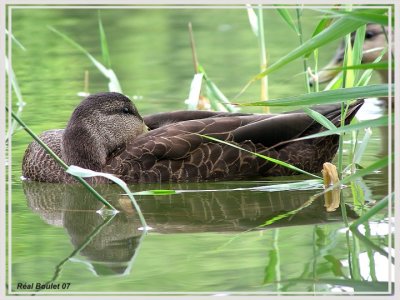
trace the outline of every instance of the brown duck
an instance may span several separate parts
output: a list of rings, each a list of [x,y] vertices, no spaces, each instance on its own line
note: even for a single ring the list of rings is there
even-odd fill
[[[181,111],[155,114],[142,118],[133,103],[126,97],[118,93],[109,92],[91,95],[81,102],[73,113],[65,130],[49,130],[41,134],[41,139],[69,165],[75,165],[85,168],[115,174],[128,183],[174,181],[179,182],[234,179],[267,176],[292,175],[296,172],[273,163],[231,146],[210,140],[200,135],[207,135],[239,146],[246,150],[282,160],[309,172],[319,172],[324,162],[332,160],[338,148],[338,136],[336,135],[300,141],[290,141],[296,138],[323,131],[323,127],[300,110],[280,115],[235,114],[201,111]],[[76,181],[64,171],[35,141],[28,146],[24,156],[22,169],[24,178],[36,181],[67,183]],[[313,107],[338,126],[340,122],[340,105],[326,105]],[[364,101],[356,101],[349,109],[344,123],[349,123]],[[94,182],[104,182],[104,178],[97,178]]]

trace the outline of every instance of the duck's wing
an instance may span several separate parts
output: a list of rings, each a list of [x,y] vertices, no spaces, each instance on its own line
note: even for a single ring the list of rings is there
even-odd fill
[[[157,160],[179,160],[185,158],[193,151],[205,143],[212,143],[213,141],[204,137],[205,135],[229,142],[235,142],[239,144],[249,141],[255,144],[259,144],[268,148],[276,145],[316,131],[323,130],[322,126],[306,114],[296,111],[296,112],[273,116],[269,115],[254,115],[208,118],[184,121],[175,123],[152,130],[127,143],[126,147],[116,155],[111,156],[107,164],[113,165],[116,169],[119,164],[128,162],[134,160],[142,160],[145,158],[153,157],[148,161]],[[340,105],[331,105],[317,108],[318,111],[335,123],[337,123],[340,117]],[[348,116],[356,112],[362,103],[350,107]]]
[[[251,140],[252,142],[261,144],[268,148],[300,137],[321,131],[326,129],[323,126],[310,117],[302,110],[298,110],[279,115],[277,115],[257,122],[253,122],[244,126],[238,128],[232,132],[234,141],[240,143],[247,140]],[[332,122],[336,126],[340,126],[341,108],[341,104],[332,104],[330,105],[313,106],[312,109],[323,115]],[[360,99],[349,106],[345,120],[345,124],[349,123],[363,103],[363,99]]]
[[[272,117],[269,115],[247,115],[245,116],[234,116],[226,117],[206,118],[175,123],[152,130],[138,137],[134,140],[128,142],[124,148],[120,149],[111,155],[107,161],[107,165],[111,166],[111,169],[118,169],[121,164],[125,164],[130,161],[149,159],[148,161],[155,160],[178,160],[186,157],[203,143],[208,143],[213,142],[201,135],[206,135],[226,141],[233,141],[233,132],[240,127]]]
[[[304,113],[293,113],[287,114],[279,115],[243,126],[238,128],[232,132],[234,142],[240,143],[249,140],[256,144],[257,143],[264,145],[266,147],[270,147],[284,141],[290,140],[301,136],[315,121]]]
[[[166,112],[149,115],[143,117],[144,123],[152,130],[169,124],[192,120],[196,120],[208,118],[232,117],[243,116],[252,116],[255,114],[243,113],[216,112],[208,111],[201,111],[186,110],[182,111]]]

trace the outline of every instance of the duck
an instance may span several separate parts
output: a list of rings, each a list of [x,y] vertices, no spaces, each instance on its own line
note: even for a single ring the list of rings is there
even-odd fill
[[[387,43],[388,27],[373,23],[368,23],[366,29],[363,47],[363,54],[361,63],[373,63],[381,54],[385,47],[387,47]],[[315,78],[311,78],[309,83],[312,87],[315,83],[316,78],[318,78],[319,83],[326,83],[333,79],[340,71],[339,67],[342,67],[345,51],[345,43],[344,39],[337,49],[333,57],[327,65],[325,66],[316,74]],[[379,74],[382,83],[388,83],[389,74],[388,70],[382,69],[384,70],[376,70]],[[388,51],[382,56],[382,61],[388,61]],[[351,41],[354,42],[355,32],[351,33]],[[392,78],[394,78],[394,71],[392,67]]]
[[[299,173],[252,154],[257,153],[287,162],[307,172],[313,173],[320,172],[324,163],[333,159],[337,151],[339,135],[332,135],[311,139],[299,140],[295,139],[325,130],[323,126],[311,118],[301,110],[280,114],[225,113],[206,111],[179,111],[159,113],[142,117],[134,104],[128,97],[116,92],[106,92],[89,95],[74,110],[65,129],[54,129],[43,132],[39,137],[68,165],[74,165],[91,170],[113,174],[128,183],[187,182],[194,182],[224,180],[233,180],[273,176],[287,176]],[[37,142],[33,140],[25,151],[22,164],[22,176],[28,180],[55,183],[76,183],[75,178],[65,172],[57,163]],[[337,126],[340,124],[341,113],[340,104],[332,104],[313,107]],[[345,125],[349,123],[363,104],[363,100],[357,100],[349,107],[345,120]],[[109,183],[104,177],[93,177],[92,183]]]

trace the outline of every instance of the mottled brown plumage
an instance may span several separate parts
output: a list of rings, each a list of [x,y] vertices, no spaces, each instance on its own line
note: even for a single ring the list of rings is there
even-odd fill
[[[155,114],[142,119],[129,99],[117,93],[104,93],[90,96],[79,105],[74,112],[65,131],[61,130],[46,131],[40,137],[69,164],[114,174],[127,182],[150,182],[173,181],[179,182],[234,179],[267,176],[292,175],[296,172],[234,147],[207,139],[201,135],[206,135],[226,141],[239,146],[248,151],[258,153],[285,161],[309,172],[319,172],[324,162],[332,160],[338,148],[338,135],[300,141],[290,141],[296,138],[324,130],[322,126],[300,111],[277,115],[236,114],[196,111],[183,111]],[[34,141],[26,151],[23,162],[23,175],[32,180],[50,182],[74,182],[73,178],[66,174]],[[340,121],[340,105],[327,105],[313,108],[338,125]],[[345,123],[349,123],[363,102],[358,101],[350,107]],[[104,179],[96,178],[94,182],[103,182]],[[144,123],[151,129],[147,133]]]

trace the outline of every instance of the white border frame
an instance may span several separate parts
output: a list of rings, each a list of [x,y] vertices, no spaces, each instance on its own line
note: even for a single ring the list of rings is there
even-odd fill
[[[63,1],[39,0],[35,1],[19,0],[5,0],[5,3],[1,3],[0,11],[5,11],[6,5],[10,5],[8,8],[8,25],[11,34],[11,23],[12,9],[28,8],[31,4],[33,9],[46,8],[90,9],[97,8],[110,9],[114,8],[119,9],[123,8],[138,9],[157,9],[161,8],[168,9],[221,8],[230,9],[243,8],[243,4],[250,3],[266,4],[264,8],[272,8],[267,3],[278,2],[283,2],[281,4],[290,4],[299,5],[298,1],[278,1],[265,0],[247,1],[236,0],[224,1],[208,1],[196,2],[180,0],[173,1],[173,5],[169,5],[172,1],[164,0],[155,0],[148,4],[142,4],[146,1],[139,2],[130,0],[122,0],[114,1],[110,6],[110,1],[106,0],[82,1],[73,0],[69,1],[61,0]],[[369,0],[354,0],[349,2],[355,4],[377,4],[385,8],[389,5],[394,5],[395,20],[394,33],[395,36],[400,36],[399,27],[399,12],[400,6],[395,0],[383,1],[378,4],[378,0],[373,1]],[[127,292],[123,293],[109,292],[111,293],[69,292],[68,295],[172,295],[188,295],[189,293],[139,293],[138,292],[132,293]],[[9,220],[8,225],[9,241],[9,267],[11,264],[11,184],[9,184],[8,191],[10,200],[8,206]],[[2,59],[0,79],[0,100],[5,100],[5,74],[3,64],[6,62]],[[319,7],[323,6],[325,8],[334,4],[343,4],[343,0],[339,1],[335,0],[324,3],[318,0],[303,0],[301,4],[311,4],[318,3]],[[5,33],[1,26],[5,24],[6,18],[4,14],[1,14],[0,21],[0,50],[5,48]],[[399,127],[400,105],[395,106],[395,132],[399,133]],[[5,195],[5,172],[0,172],[0,195]],[[235,292],[234,295],[276,295],[275,293],[243,292]],[[11,157],[12,141],[10,141],[8,155],[9,162],[8,175],[9,182],[11,182]],[[4,170],[3,165],[5,160],[3,144],[0,144],[0,167]],[[394,178],[399,178],[399,157],[395,156],[395,174]],[[11,49],[11,38],[9,35],[8,42],[8,47],[10,64],[12,64]],[[8,80],[8,91],[9,107],[11,107],[11,82]],[[189,295],[199,295],[226,294],[226,292],[220,292],[210,293],[191,293]],[[392,147],[392,142],[391,138],[392,130],[389,125],[389,153],[391,153]],[[392,191],[392,183],[390,180],[393,169],[389,164],[389,190]],[[43,292],[35,295],[66,295],[66,293],[59,293]],[[400,143],[398,138],[394,140],[396,153],[400,153],[399,149]],[[399,82],[399,68],[395,69],[395,82]],[[397,197],[399,190],[399,181],[395,181],[395,194]],[[315,295],[315,293],[291,293],[287,295]],[[5,262],[5,254],[2,247],[1,256],[1,263]],[[6,131],[3,121],[0,126],[0,134]],[[1,230],[0,238],[5,242],[5,230]],[[5,120],[5,115],[4,110],[0,110],[0,119]],[[11,294],[15,295],[32,294],[32,292],[19,292]],[[5,211],[1,210],[0,218],[5,220]],[[0,282],[6,282],[2,272],[0,276]],[[398,200],[395,204],[396,211],[400,211]],[[4,286],[0,286],[1,295],[5,296],[4,292]],[[397,260],[395,269],[399,270],[400,263]],[[358,293],[355,295],[372,295],[370,292],[368,293]],[[395,93],[396,98],[395,102],[400,104],[398,95]],[[395,49],[399,49],[397,39],[395,42]],[[389,71],[389,85],[392,81],[391,74]],[[395,297],[394,296],[380,296],[386,299]],[[399,282],[399,274],[396,274],[396,278],[395,282]],[[333,297],[336,298],[333,293],[332,296],[325,296],[324,299]],[[399,53],[394,52],[398,62]],[[169,299],[169,296],[161,296],[162,299]],[[8,123],[11,124],[11,119],[9,113]],[[345,293],[339,293],[340,297],[344,297]],[[6,296],[9,300],[15,296]],[[389,249],[392,242],[390,238],[389,243]],[[19,295],[17,299],[25,299]],[[368,296],[364,298],[369,299],[374,296]],[[9,276],[11,276],[11,267],[9,270]],[[318,300],[319,296],[312,296]],[[389,67],[391,58],[389,55]],[[236,296],[230,296],[230,298],[236,298]],[[129,299],[133,299],[137,297],[129,297]],[[389,30],[389,41],[391,34]],[[391,214],[391,210],[389,210],[389,217]],[[75,7],[70,7],[73,5],[78,5]],[[389,104],[389,114],[391,109]],[[284,295],[284,293],[279,293],[279,295]],[[389,43],[389,52],[391,47]],[[227,294],[233,294],[231,291]]]

